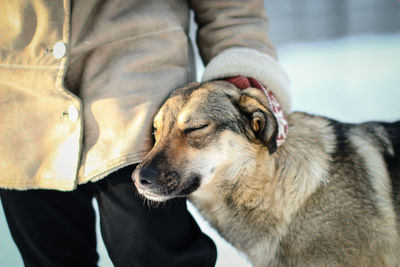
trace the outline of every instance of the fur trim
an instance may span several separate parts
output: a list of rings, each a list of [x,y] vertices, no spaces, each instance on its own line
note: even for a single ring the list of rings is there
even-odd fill
[[[291,107],[291,101],[289,92],[290,84],[288,76],[276,60],[268,55],[249,48],[231,48],[214,57],[206,67],[202,79],[203,82],[236,76],[244,76],[253,78],[259,81],[269,90],[273,92],[285,112],[288,113]]]

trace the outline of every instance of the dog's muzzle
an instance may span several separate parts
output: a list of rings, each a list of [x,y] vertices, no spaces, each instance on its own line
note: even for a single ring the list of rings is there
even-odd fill
[[[162,201],[176,196],[176,191],[179,191],[180,179],[178,173],[173,171],[164,173],[159,171],[151,165],[142,166],[140,164],[133,173],[132,178],[139,192],[140,193],[151,200]]]
[[[165,173],[158,171],[150,165],[146,166],[141,166],[139,165],[133,173],[132,178],[139,193],[145,197],[151,200],[156,201],[164,201],[172,198],[179,197],[184,197],[196,190],[200,185],[200,177],[194,174],[189,177],[186,181],[182,181],[182,177],[175,171],[170,171]]]
[[[158,175],[158,172],[152,168],[147,167],[144,168],[140,168],[140,170],[138,173],[137,178],[133,177],[136,182],[137,180],[137,184],[143,187],[151,187],[156,183]]]

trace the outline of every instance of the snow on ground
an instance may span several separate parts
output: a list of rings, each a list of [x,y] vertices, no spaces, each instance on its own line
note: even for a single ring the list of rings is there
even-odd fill
[[[295,43],[277,48],[281,64],[288,73],[292,86],[292,110],[309,112],[349,122],[359,122],[367,120],[380,120],[389,121],[400,119],[400,33],[387,35],[373,35],[352,37],[329,41],[306,43]],[[217,267],[243,267],[250,266],[246,259],[222,239],[197,213],[191,205],[189,208],[198,221],[204,232],[208,233],[216,242],[218,249]],[[0,267],[16,267],[23,266],[20,256],[9,234],[3,212],[0,207]],[[99,241],[98,251],[101,257],[99,264],[102,267],[112,266],[102,242]],[[98,234],[100,241],[101,237],[98,230]]]

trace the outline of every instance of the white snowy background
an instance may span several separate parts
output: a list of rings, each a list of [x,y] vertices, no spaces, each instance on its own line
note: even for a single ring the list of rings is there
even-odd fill
[[[292,110],[303,111],[326,116],[347,122],[360,122],[368,120],[394,121],[400,119],[400,27],[398,32],[382,33],[362,33],[348,37],[322,38],[318,41],[313,41],[309,39],[305,42],[294,41],[278,43],[277,47],[280,63],[287,72],[291,80]],[[218,251],[217,267],[242,267],[251,266],[244,257],[223,240],[197,213],[193,207],[188,205],[203,230],[213,238],[217,245]],[[9,233],[0,202],[0,267],[19,267],[24,265]],[[112,266],[99,234],[99,223],[97,219],[98,243],[98,250],[100,257],[99,266],[104,267]],[[198,73],[202,72],[203,68],[199,64]],[[272,26],[275,21],[270,18]],[[275,29],[280,26],[275,25]]]

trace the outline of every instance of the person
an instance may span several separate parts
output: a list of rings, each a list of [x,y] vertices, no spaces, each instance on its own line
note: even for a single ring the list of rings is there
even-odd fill
[[[98,201],[101,231],[109,256],[115,266],[214,266],[216,259],[216,249],[212,240],[201,231],[187,209],[185,199],[176,199],[159,206],[150,205],[138,195],[130,176],[136,165],[152,146],[151,128],[152,118],[170,91],[196,79],[192,46],[188,37],[190,10],[193,10],[198,29],[197,44],[205,67],[203,81],[220,79],[240,75],[257,79],[273,92],[285,111],[290,108],[287,77],[277,62],[276,52],[267,35],[268,24],[262,0],[218,1],[149,0],[145,1],[107,0],[88,1],[80,0],[50,1],[52,0],[0,1],[0,196],[10,231],[26,266],[96,266],[98,259],[96,249],[95,216],[92,204],[93,197]]]

